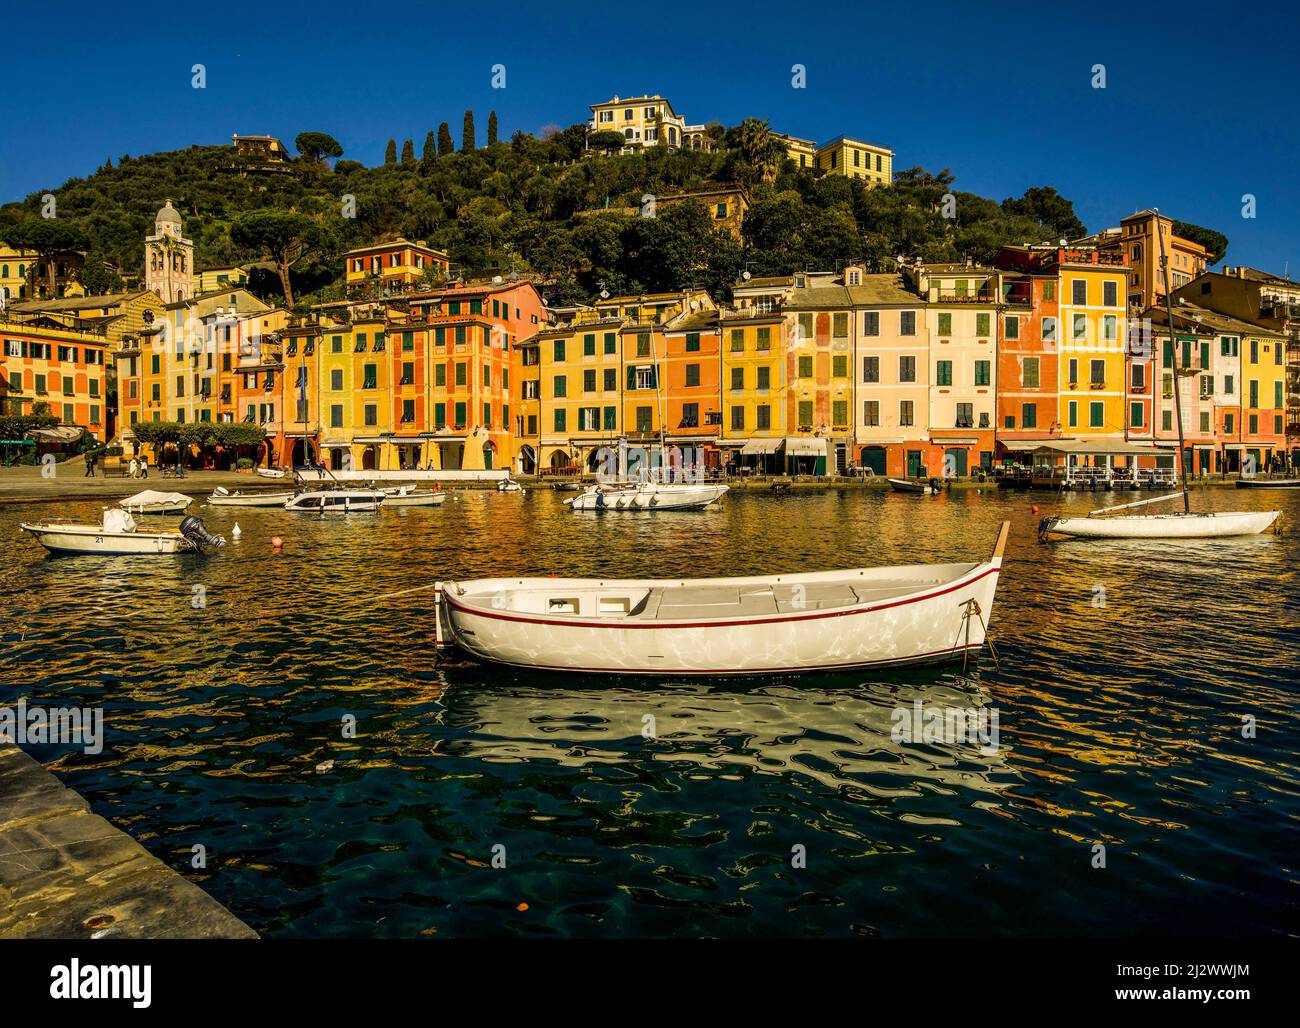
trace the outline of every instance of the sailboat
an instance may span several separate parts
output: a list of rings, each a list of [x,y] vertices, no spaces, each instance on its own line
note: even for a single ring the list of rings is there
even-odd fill
[[[1091,511],[1086,517],[1047,517],[1039,522],[1039,539],[1045,541],[1055,536],[1083,538],[1178,539],[1218,538],[1260,534],[1278,521],[1281,511],[1191,512],[1187,481],[1187,464],[1181,412],[1181,389],[1174,387],[1175,414],[1179,438],[1180,492]],[[1157,223],[1170,340],[1177,340],[1163,228]],[[1182,513],[1112,516],[1116,512],[1176,498],[1181,495],[1184,509]],[[1178,345],[1172,347],[1175,384],[1181,371]]]

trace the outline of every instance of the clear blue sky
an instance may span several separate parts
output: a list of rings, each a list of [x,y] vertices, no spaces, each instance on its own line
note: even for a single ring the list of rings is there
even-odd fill
[[[463,110],[473,107],[482,143],[489,109],[497,110],[502,136],[585,120],[588,104],[611,97],[660,92],[691,122],[766,117],[774,129],[821,141],[842,133],[889,145],[897,154],[895,167],[952,168],[960,188],[999,199],[1045,183],[1068,196],[1091,231],[1147,206],[1224,232],[1232,241],[1227,260],[1300,276],[1300,116],[1296,116],[1295,50],[1300,24],[1296,6],[1281,3],[1156,5],[999,3],[854,5],[767,3],[613,5],[481,3],[384,5],[320,1],[299,8],[276,4],[176,6],[46,3],[6,56],[7,101],[0,136],[0,202],[92,172],[104,159],[229,141],[232,133],[277,135],[289,145],[300,130],[326,130],[341,141],[349,158],[378,164],[387,140],[413,138],[418,152],[427,131],[446,119],[458,144]],[[191,66],[206,65],[206,89],[191,89]],[[807,68],[807,88],[791,89],[791,66]],[[494,64],[506,66],[507,88],[490,88]],[[1243,219],[1241,197],[1256,196],[1257,218]],[[1106,65],[1106,89],[1091,88],[1095,64]]]

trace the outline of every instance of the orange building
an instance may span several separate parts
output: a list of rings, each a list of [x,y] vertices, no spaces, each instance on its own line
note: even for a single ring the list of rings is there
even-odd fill
[[[1004,306],[998,340],[997,403],[996,431],[999,458],[1029,463],[1028,453],[1038,443],[1060,437],[1059,398],[1059,310],[1057,268],[1039,252],[1020,247],[1006,247],[999,254],[994,264],[1001,272],[999,286]]]
[[[666,445],[682,449],[682,463],[699,468],[717,468],[720,464],[719,442],[722,428],[721,397],[721,331],[716,311],[706,310],[691,313],[673,321],[664,331],[664,393],[666,422],[664,432]]]
[[[424,243],[400,240],[349,250],[344,256],[347,288],[351,291],[359,290],[369,284],[376,286],[379,293],[404,292],[426,281],[426,275],[433,275],[440,280],[445,278],[449,268],[449,258],[445,252],[430,248]]]
[[[50,413],[66,426],[79,426],[96,439],[105,441],[106,337],[37,324],[42,318],[26,323],[0,322],[3,351],[0,357],[0,412],[7,414],[31,414],[41,404],[47,405]]]

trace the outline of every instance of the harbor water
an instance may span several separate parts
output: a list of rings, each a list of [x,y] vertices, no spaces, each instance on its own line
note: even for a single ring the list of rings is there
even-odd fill
[[[0,506],[0,704],[103,707],[105,746],[97,755],[63,744],[28,747],[104,815],[266,937],[647,936],[777,937],[1294,935],[1300,927],[1300,583],[1300,495],[1211,489],[1195,496],[1203,509],[1283,509],[1281,535],[1195,542],[1037,542],[1037,514],[1076,512],[1133,498],[962,491],[931,498],[858,490],[783,495],[733,494],[701,513],[571,514],[559,493],[537,488],[522,494],[456,492],[444,506],[320,517],[270,509],[192,508],[215,533],[241,535],[212,556],[51,558],[16,525],[47,516],[99,520],[98,502]],[[499,575],[710,576],[987,558],[1004,517],[1014,526],[990,627],[999,660],[925,670],[708,681],[571,676],[487,667],[434,649],[433,581]],[[996,741],[897,738],[902,712],[971,712],[996,725]]]

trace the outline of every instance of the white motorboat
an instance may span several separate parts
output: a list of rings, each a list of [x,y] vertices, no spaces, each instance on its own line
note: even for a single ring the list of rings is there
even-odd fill
[[[525,493],[524,487],[511,478],[507,477],[498,481],[497,486],[498,491],[502,492]]]
[[[336,489],[307,490],[293,496],[283,504],[284,510],[318,513],[335,512],[346,513],[378,510],[385,499],[385,494],[378,490],[341,488]]]
[[[55,521],[19,524],[20,529],[29,533],[52,554],[137,555],[168,554],[198,551],[202,546],[221,547],[225,540],[208,533],[198,518],[191,516],[184,519],[178,529],[140,531],[129,512],[118,509],[105,509],[101,525],[89,525]]]
[[[683,675],[771,674],[950,661],[980,649],[985,639],[1010,524],[1004,521],[991,558],[985,562],[858,569],[735,578],[618,580],[531,578],[439,582],[435,588],[437,643],[456,646],[480,659],[507,665],[578,672]]]
[[[293,491],[275,492],[254,492],[245,494],[239,491],[230,492],[219,485],[207,499],[207,503],[211,506],[244,507],[283,507],[284,503],[295,495]]]
[[[1243,478],[1234,482],[1237,489],[1300,489],[1300,478],[1277,478],[1273,479]]]
[[[728,486],[720,483],[642,483],[627,485],[614,485],[600,484],[589,487],[577,496],[565,501],[573,510],[590,511],[699,510],[715,502],[728,491]]]
[[[1179,513],[1151,515],[1064,517],[1043,518],[1039,526],[1040,539],[1058,535],[1079,538],[1114,539],[1185,539],[1218,538],[1259,534],[1268,529],[1280,516],[1280,511],[1236,512]]]
[[[938,479],[911,479],[887,478],[886,480],[894,491],[903,493],[929,495],[938,495],[942,490],[942,485]]]
[[[150,490],[146,490],[119,501],[119,508],[137,515],[154,515],[182,514],[193,501],[191,497],[179,493]]]
[[[279,479],[284,478],[288,472],[283,468],[256,468],[255,472],[258,476],[266,478]]]
[[[401,487],[381,489],[384,495],[383,507],[432,507],[441,506],[445,501],[447,496],[446,492],[423,491]]]

